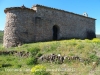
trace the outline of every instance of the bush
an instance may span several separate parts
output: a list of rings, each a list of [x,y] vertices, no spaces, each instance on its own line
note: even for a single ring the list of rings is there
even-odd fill
[[[31,57],[27,59],[26,64],[28,65],[32,65],[37,64],[37,58],[34,57],[34,58]]]
[[[98,59],[98,58],[95,54],[91,54],[89,57],[91,61],[97,61]]]
[[[43,54],[42,53],[38,53],[37,56],[37,57],[41,57]]]
[[[36,47],[30,47],[26,49],[30,52],[30,55],[31,53],[30,58],[28,58],[26,62],[27,62],[27,65],[30,65],[37,64],[37,57],[41,55],[39,55],[40,48]]]
[[[50,73],[46,71],[46,67],[45,67],[41,65],[37,65],[31,69],[31,72],[35,75],[50,75]]]
[[[32,57],[37,55],[37,53],[41,50],[37,47],[29,47],[27,50],[30,52]]]
[[[96,38],[95,38],[91,41],[94,43],[100,43],[100,39]]]

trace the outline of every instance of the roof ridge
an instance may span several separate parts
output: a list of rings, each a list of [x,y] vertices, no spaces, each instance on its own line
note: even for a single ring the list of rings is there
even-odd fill
[[[36,5],[33,5],[33,7],[42,7],[51,9],[61,11],[69,13],[80,16],[92,19],[93,19],[97,20],[95,18],[87,17],[83,15],[72,12],[71,12],[64,10],[55,8],[42,5],[38,4],[34,4]]]

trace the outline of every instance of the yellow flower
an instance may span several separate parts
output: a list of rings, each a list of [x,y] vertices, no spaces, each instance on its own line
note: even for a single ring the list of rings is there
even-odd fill
[[[91,41],[94,43],[100,43],[100,39],[96,38],[95,38]]]
[[[45,67],[41,65],[37,65],[31,69],[31,72],[34,73],[38,71],[46,71],[46,67]]]

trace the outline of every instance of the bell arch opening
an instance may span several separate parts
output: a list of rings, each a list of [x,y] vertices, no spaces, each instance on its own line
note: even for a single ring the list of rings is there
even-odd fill
[[[59,32],[59,27],[56,25],[54,25],[53,28],[53,40],[58,40]]]

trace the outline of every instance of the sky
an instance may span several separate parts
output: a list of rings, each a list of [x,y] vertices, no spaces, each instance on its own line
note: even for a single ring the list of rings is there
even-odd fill
[[[85,11],[87,13],[89,17],[94,18],[96,19],[95,26],[95,28],[96,34],[100,34],[100,0],[0,0],[0,30],[4,30],[6,19],[6,14],[4,13],[4,9],[10,7],[19,7],[23,5],[23,3],[26,7],[31,8],[33,5],[38,4],[46,6],[55,8],[60,9],[71,12],[82,15]]]

